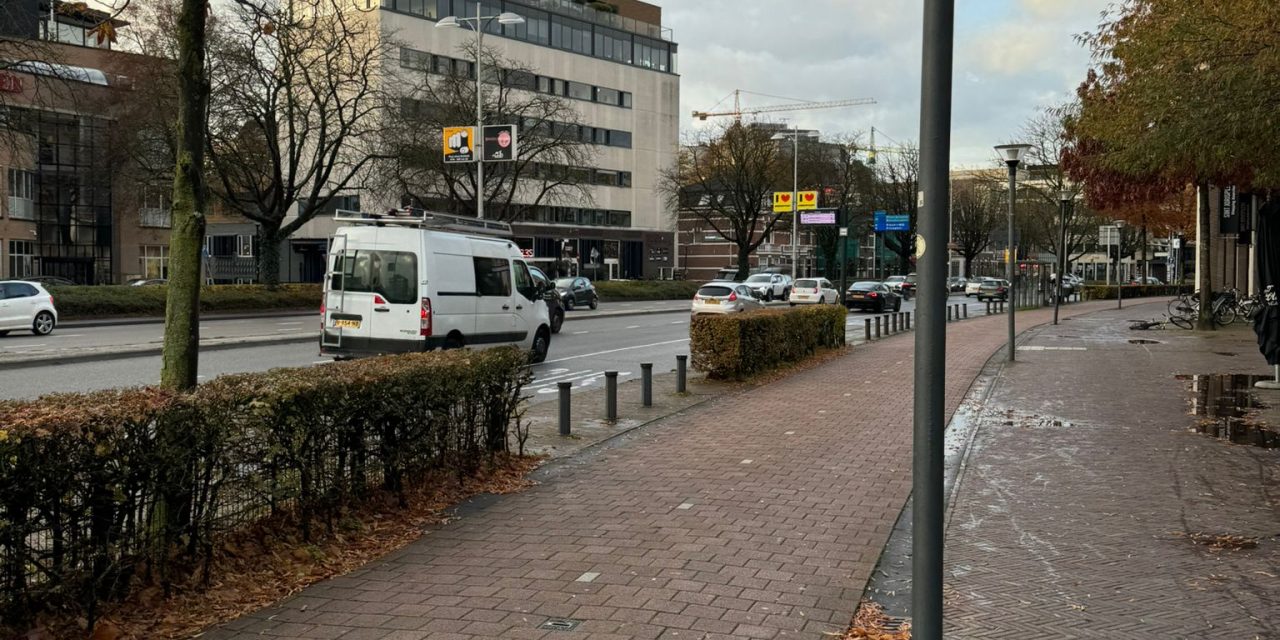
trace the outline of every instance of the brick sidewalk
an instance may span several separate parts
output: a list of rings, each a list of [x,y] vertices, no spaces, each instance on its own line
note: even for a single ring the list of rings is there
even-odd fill
[[[539,473],[540,485],[522,494],[484,500],[460,509],[460,518],[362,570],[312,586],[293,598],[205,633],[204,638],[290,637],[295,638],[558,638],[562,632],[537,628],[551,617],[582,621],[570,638],[817,638],[846,626],[910,488],[913,336],[901,335],[855,349],[853,354],[768,385],[726,396],[621,437],[606,446],[549,466]],[[947,406],[953,412],[987,359],[1003,343],[1003,317],[972,319],[949,327]],[[1026,326],[1050,318],[1049,310],[1021,314]],[[1071,305],[1072,314],[1107,307],[1107,302]]]
[[[1204,337],[1181,331],[1129,331],[1127,320],[1161,315],[1162,305],[1123,309],[1032,330],[1022,341],[1034,350],[1019,351],[1019,362],[1001,370],[980,419],[955,500],[946,539],[946,621],[948,638],[1278,638],[1280,629],[1280,450],[1234,445],[1189,431],[1197,419],[1188,415],[1188,385],[1174,374],[1269,373],[1250,330],[1237,328]],[[1234,534],[1261,538],[1257,549],[1218,552],[1191,542],[1184,533]],[[1261,395],[1280,405],[1280,391]],[[1159,344],[1130,344],[1134,338],[1157,340]]]

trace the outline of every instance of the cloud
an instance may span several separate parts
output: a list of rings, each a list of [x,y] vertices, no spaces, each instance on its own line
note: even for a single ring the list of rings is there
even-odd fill
[[[712,125],[692,120],[689,111],[731,106],[733,89],[817,101],[872,97],[876,105],[770,114],[768,120],[821,129],[825,133],[865,132],[874,126],[880,134],[903,142],[918,138],[922,19],[920,3],[865,0],[816,0],[804,3],[764,2],[760,0],[715,0],[659,3],[664,5],[664,25],[672,27],[679,46],[683,126],[689,131]],[[1022,123],[1039,109],[1067,101],[1088,67],[1088,53],[1075,42],[1074,36],[1095,26],[1099,12],[1112,0],[959,0],[956,9],[953,103],[953,164],[971,166],[990,161],[990,147],[1015,135]],[[746,107],[787,103],[778,98],[749,95],[742,99]]]

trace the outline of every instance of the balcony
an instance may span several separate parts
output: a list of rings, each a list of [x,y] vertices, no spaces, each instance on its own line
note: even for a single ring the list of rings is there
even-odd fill
[[[141,227],[156,228],[171,228],[171,210],[167,209],[143,207],[139,209],[139,223]]]

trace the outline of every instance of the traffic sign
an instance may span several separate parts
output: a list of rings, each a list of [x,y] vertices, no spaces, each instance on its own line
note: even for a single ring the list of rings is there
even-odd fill
[[[799,223],[807,225],[835,225],[837,222],[837,211],[834,209],[826,209],[817,211],[801,213]]]
[[[516,125],[486,125],[483,130],[484,134],[483,147],[483,160],[487,162],[492,161],[514,161],[518,158],[517,141],[517,134]]]
[[[460,163],[469,163],[475,161],[475,155],[474,142],[476,138],[475,127],[464,126],[462,127],[443,127],[442,135],[443,162],[447,164]]]
[[[849,234],[849,229],[846,227],[841,227],[839,230],[839,236],[842,237],[847,237]]]
[[[818,207],[818,191],[800,191],[797,196],[798,200],[797,205],[797,210],[816,210]]]
[[[773,197],[773,211],[776,213],[790,212],[792,209],[792,192],[774,192]]]

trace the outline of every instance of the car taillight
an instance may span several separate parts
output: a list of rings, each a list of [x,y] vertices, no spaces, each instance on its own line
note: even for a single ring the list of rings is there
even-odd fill
[[[326,305],[322,300],[322,303],[320,307],[320,313],[322,317],[322,319],[325,315],[326,311]]]
[[[699,295],[695,295],[693,300],[695,301],[693,302],[699,302],[701,301],[701,297]]]
[[[876,298],[878,297],[878,293],[874,292],[872,292],[868,294],[868,297],[872,298]]]
[[[429,337],[432,335],[432,313],[431,302],[429,298],[425,297],[421,299],[420,317],[420,336]]]
[[[816,287],[815,287],[812,292],[815,294],[819,293],[820,291],[820,289]]]
[[[385,299],[382,296],[375,294],[374,300],[374,304],[379,305],[386,305],[387,303]]]
[[[737,298],[736,292],[732,292],[728,298],[728,301],[733,302],[737,301],[738,297]]]

